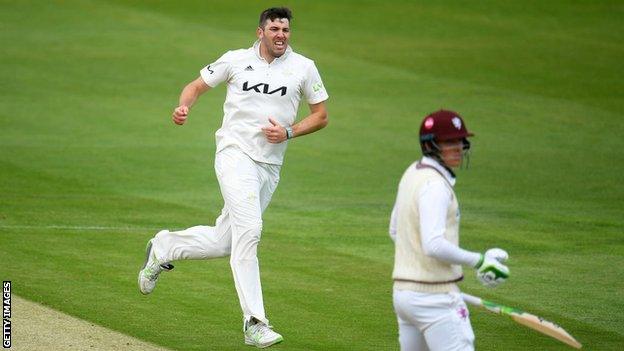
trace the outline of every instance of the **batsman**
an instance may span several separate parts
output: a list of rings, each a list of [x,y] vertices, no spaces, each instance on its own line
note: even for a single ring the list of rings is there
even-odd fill
[[[457,198],[453,190],[456,180],[454,170],[460,167],[470,148],[469,137],[474,136],[468,130],[461,116],[453,111],[440,110],[425,117],[420,126],[420,143],[423,157],[409,166],[401,178],[388,232],[395,243],[395,258],[393,274],[393,303],[398,321],[400,346],[402,351],[445,351],[474,350],[474,334],[470,323],[468,310],[462,298],[457,283],[463,279],[462,266],[474,268],[480,281],[486,286],[495,287],[509,278],[509,269],[504,264],[508,257],[507,251],[497,248],[489,249],[483,254],[459,248],[459,234],[460,212]]]

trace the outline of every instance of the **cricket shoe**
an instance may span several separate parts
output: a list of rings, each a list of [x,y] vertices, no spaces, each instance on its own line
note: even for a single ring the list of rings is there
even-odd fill
[[[138,283],[140,292],[145,295],[150,294],[154,289],[159,276],[162,271],[170,271],[175,267],[169,263],[159,263],[152,249],[154,239],[151,239],[148,243],[146,249],[146,256],[144,264],[138,276]]]
[[[259,348],[265,348],[281,342],[283,341],[283,337],[278,333],[274,332],[271,327],[259,321],[252,317],[252,320],[244,320],[244,328],[245,344],[255,346]]]

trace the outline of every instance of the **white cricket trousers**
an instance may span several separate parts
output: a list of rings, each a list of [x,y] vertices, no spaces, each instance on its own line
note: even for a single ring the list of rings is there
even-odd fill
[[[398,321],[399,331],[399,339],[401,351],[474,351],[474,334],[470,323],[468,310],[459,293],[423,293],[412,291],[395,289],[393,293],[393,302]]]
[[[154,253],[161,263],[185,259],[210,259],[230,255],[230,263],[239,300],[245,318],[254,317],[268,325],[263,302],[257,251],[262,229],[262,214],[268,205],[279,181],[279,174],[281,166],[256,162],[237,147],[231,146],[218,152],[215,157],[215,169],[224,202],[224,206],[214,226],[199,225],[180,231],[163,231],[157,234],[153,242]]]

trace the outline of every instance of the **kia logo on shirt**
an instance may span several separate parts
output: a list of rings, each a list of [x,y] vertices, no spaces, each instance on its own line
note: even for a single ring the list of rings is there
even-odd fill
[[[252,90],[258,93],[268,94],[270,95],[277,92],[281,92],[281,96],[285,95],[287,91],[287,87],[283,86],[273,90],[270,90],[269,84],[265,83],[259,83],[255,85],[251,86],[249,86],[249,82],[247,80],[243,85],[243,91],[248,91]]]

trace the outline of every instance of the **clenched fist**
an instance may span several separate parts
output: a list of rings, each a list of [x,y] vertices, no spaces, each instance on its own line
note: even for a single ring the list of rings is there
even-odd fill
[[[264,127],[263,126],[262,130],[265,136],[269,143],[277,144],[287,140],[287,134],[286,129],[282,126],[275,120],[269,116],[269,121],[272,126]]]
[[[182,105],[175,108],[173,113],[172,116],[173,122],[178,125],[182,125],[186,122],[188,115],[189,111],[189,107],[184,105]]]

